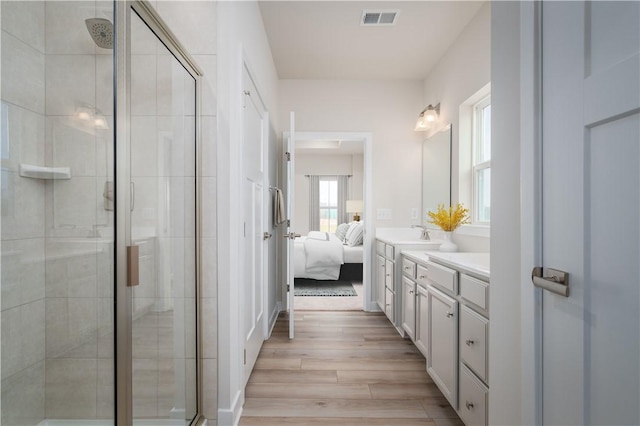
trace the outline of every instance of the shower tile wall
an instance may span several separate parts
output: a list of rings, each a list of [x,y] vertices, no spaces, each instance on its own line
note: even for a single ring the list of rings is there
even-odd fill
[[[112,110],[111,51],[97,48],[87,33],[84,19],[97,16],[112,19],[111,2],[13,2],[2,2],[2,355],[2,425],[36,425],[45,418],[110,418],[113,414],[113,365],[112,216],[103,207],[102,195],[104,182],[111,179]],[[18,168],[20,163],[71,168],[72,179],[54,181],[19,177]],[[102,130],[78,119],[77,111],[79,107],[103,110],[110,129]]]
[[[19,163],[43,164],[45,156],[45,90],[44,3],[2,2],[2,129],[1,142],[2,164],[2,267],[1,288],[2,360],[1,364],[2,396],[2,424],[36,424],[44,418],[45,348],[45,218],[44,212],[45,185],[42,181],[19,178],[18,172]]]

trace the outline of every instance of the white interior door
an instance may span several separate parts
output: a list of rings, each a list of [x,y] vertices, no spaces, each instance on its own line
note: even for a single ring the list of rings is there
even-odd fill
[[[244,380],[246,384],[257,359],[260,349],[265,338],[266,321],[264,297],[265,299],[264,282],[265,269],[263,236],[264,232],[264,181],[265,177],[263,157],[264,153],[264,111],[261,100],[249,74],[245,68],[243,75],[244,102],[243,107],[243,212],[244,218],[243,295],[245,348],[244,361]]]
[[[294,156],[295,124],[295,113],[290,111],[290,127],[288,135],[286,133],[284,138],[285,152],[284,171],[286,187],[285,206],[287,218],[286,249],[286,279],[288,303],[289,315],[289,338],[294,339],[295,316],[294,297],[294,255],[295,235],[294,206],[294,183],[295,179]]]
[[[569,272],[569,297],[543,291],[542,314],[542,418],[545,425],[640,425],[640,267],[640,56],[640,2],[562,2],[548,1],[542,5],[542,103],[543,187],[542,244],[544,266]]]

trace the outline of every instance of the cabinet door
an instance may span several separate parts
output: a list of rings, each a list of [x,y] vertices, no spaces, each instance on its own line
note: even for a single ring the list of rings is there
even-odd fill
[[[429,299],[429,314],[430,338],[428,347],[427,370],[453,408],[457,410],[458,354],[458,302],[432,287],[428,287]]]
[[[428,315],[428,294],[426,289],[418,285],[416,288],[416,301],[415,312],[416,316],[415,333],[415,345],[427,359],[428,353],[428,337],[429,333],[428,326],[429,322]]]
[[[394,324],[394,294],[389,289],[385,289],[386,293],[385,310],[385,312],[390,321]]]
[[[385,306],[385,289],[386,277],[385,270],[386,260],[382,255],[377,255],[376,258],[376,300],[379,306],[382,311],[386,311]]]
[[[416,293],[415,295],[416,283],[406,277],[402,277],[402,327],[410,338],[415,341],[415,334],[416,312],[415,308],[416,304]]]
[[[394,283],[394,262],[390,260],[386,259],[385,270],[385,284],[388,289],[395,292]]]

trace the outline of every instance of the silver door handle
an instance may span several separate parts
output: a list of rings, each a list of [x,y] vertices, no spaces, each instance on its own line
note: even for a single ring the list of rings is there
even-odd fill
[[[288,233],[284,235],[283,234],[283,238],[287,238],[291,240],[293,240],[298,237],[302,237],[300,236],[302,235],[291,232],[292,233]]]
[[[469,339],[468,338],[465,342],[467,346],[470,346],[474,344],[475,343],[474,340]]]
[[[446,314],[447,318],[450,318],[454,316],[454,313],[450,312],[447,312]]]
[[[569,297],[569,274],[563,271],[557,270],[550,268],[534,267],[532,271],[532,281],[535,286],[565,297]]]
[[[264,232],[263,236],[263,240],[267,240],[271,238],[272,236],[272,234],[268,232]]]

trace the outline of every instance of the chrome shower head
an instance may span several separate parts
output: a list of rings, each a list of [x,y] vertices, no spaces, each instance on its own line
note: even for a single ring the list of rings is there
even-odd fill
[[[100,18],[85,19],[85,23],[90,34],[97,46],[106,49],[113,49],[113,24],[108,19]]]

